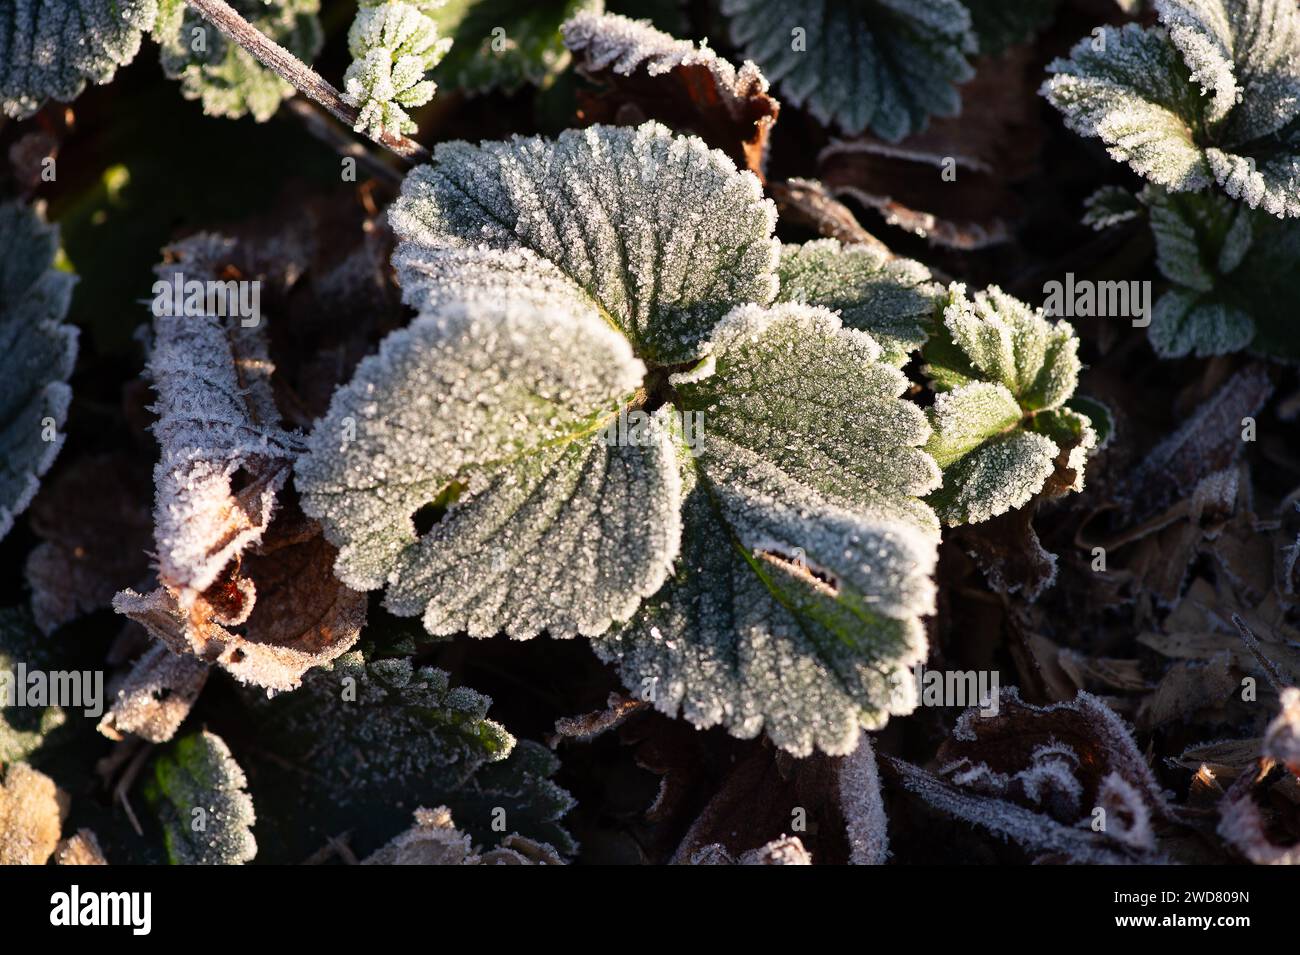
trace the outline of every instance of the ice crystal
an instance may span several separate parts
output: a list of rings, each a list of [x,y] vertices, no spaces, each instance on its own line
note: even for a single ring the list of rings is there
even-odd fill
[[[415,5],[397,0],[374,3],[362,5],[348,34],[349,48],[353,61],[345,75],[345,101],[360,110],[354,129],[376,138],[383,134],[398,135],[415,132],[417,128],[405,110],[428,103],[435,91],[435,84],[424,76],[444,56],[451,45],[451,39],[439,38],[435,23]]]
[[[0,203],[0,341],[6,343],[0,361],[0,456],[0,539],[12,529],[15,517],[27,508],[64,442],[63,426],[72,395],[67,384],[77,355],[77,329],[62,323],[70,305],[74,276],[53,267],[60,243],[57,229],[44,223],[41,212],[17,203]]]
[[[1064,115],[1066,124],[1080,135],[1100,137],[1116,160],[1127,163],[1152,182],[1174,191],[1200,190],[1216,182],[1229,196],[1278,216],[1300,216],[1300,9],[1289,0],[1158,0],[1154,5],[1162,27],[1105,27],[1078,43],[1068,59],[1058,59],[1048,67],[1055,75],[1043,85],[1043,93]]]
[[[87,82],[102,84],[110,81],[118,68],[131,62],[139,50],[142,31],[151,28],[157,14],[157,0],[117,0],[111,4],[102,0],[3,0],[0,4],[0,113],[19,120],[34,114],[50,98],[69,103],[81,93]]]
[[[979,523],[1023,505],[1043,488],[1064,453],[1080,490],[1085,456],[1098,440],[1087,416],[1065,406],[1076,388],[1080,368],[1077,339],[1068,323],[1054,322],[993,286],[968,300],[963,286],[953,285],[949,291],[941,329],[926,347],[927,369],[938,395],[930,413],[934,433],[926,447],[943,470],[943,487],[928,499],[946,524]]]
[[[282,101],[296,93],[292,85],[264,66],[182,0],[161,0],[154,36],[159,44],[162,67],[166,75],[181,82],[182,93],[186,99],[199,99],[208,115],[236,118],[251,114],[257,121],[266,121],[276,112]],[[230,0],[232,7],[255,28],[305,62],[310,62],[321,48],[323,35],[318,15],[321,0]]]
[[[157,814],[162,827],[169,858],[174,865],[237,865],[252,861],[258,850],[252,830],[256,818],[245,775],[225,742],[215,734],[205,730],[181,738],[171,749],[158,757],[153,766],[153,775],[144,788],[145,797]]]
[[[823,3],[783,0],[722,0],[721,9],[728,22],[732,40],[756,63],[789,103],[805,108],[823,124],[836,123],[845,133],[856,134],[868,129],[892,142],[925,128],[931,115],[950,116],[960,112],[960,97],[956,87],[974,75],[967,57],[977,47],[969,12],[959,0],[833,0]]]
[[[753,178],[701,143],[650,123],[636,129],[597,127],[547,140],[439,146],[433,165],[413,171],[391,216],[400,241],[394,257],[407,299],[422,314],[365,361],[316,428],[296,473],[303,504],[340,547],[338,571],[351,587],[388,588],[386,604],[400,615],[420,614],[434,634],[601,636],[596,649],[620,664],[625,682],[664,711],[750,737],[765,729],[779,745],[796,752],[853,750],[860,729],[911,707],[900,673],[925,653],[921,616],[932,610],[937,520],[920,497],[939,486],[939,470],[922,448],[930,433],[922,410],[900,399],[908,383],[872,337],[823,308],[795,302],[773,305],[781,247],[772,236],[774,215]],[[927,277],[922,269],[833,244],[797,250],[792,295],[833,304],[852,322],[913,336]],[[837,294],[828,275],[842,269],[854,284]]]

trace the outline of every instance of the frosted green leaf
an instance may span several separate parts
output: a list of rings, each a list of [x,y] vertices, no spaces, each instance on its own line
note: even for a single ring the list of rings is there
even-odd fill
[[[632,621],[594,644],[602,657],[617,661],[626,685],[667,714],[682,714],[699,728],[720,724],[742,738],[765,730],[777,745],[798,755],[818,749],[841,755],[854,749],[861,727],[879,727],[891,714],[912,710],[905,671],[927,653],[921,616],[932,611],[937,524],[918,497],[938,485],[938,470],[921,448],[930,431],[919,408],[898,399],[907,383],[900,371],[879,362],[880,348],[866,333],[848,330],[827,310],[781,304],[770,309],[742,306],[721,322],[711,342],[711,374],[681,375],[675,384],[684,409],[701,415],[706,433],[691,454],[683,453],[683,552],[671,581]]]
[[[415,5],[397,0],[375,3],[361,6],[349,31],[349,49],[353,60],[345,75],[344,100],[360,110],[354,130],[378,139],[385,134],[396,136],[414,132],[418,129],[405,110],[429,103],[435,91],[435,84],[424,76],[444,56],[451,45],[451,39],[439,37],[435,23]]]
[[[49,670],[51,662],[51,645],[40,632],[27,612],[12,608],[0,608],[0,764],[22,761],[37,750],[49,735],[67,723],[67,715],[61,706],[18,706],[16,692],[20,669]]]
[[[838,313],[846,326],[867,332],[883,349],[883,360],[900,368],[925,343],[940,290],[925,267],[911,260],[894,258],[864,245],[842,245],[835,239],[822,239],[799,245],[783,245],[778,273],[780,281],[779,300],[826,307]]]
[[[461,141],[437,146],[433,164],[417,168],[407,178],[389,217],[400,241],[394,259],[407,303],[424,310],[448,301],[482,298],[494,302],[506,296],[597,313],[627,336],[639,358],[664,366],[700,358],[702,340],[731,306],[746,303],[770,304],[776,293],[779,244],[772,236],[776,213],[753,174],[737,172],[731,160],[694,137],[675,136],[653,121],[636,128],[595,126],[563,133],[558,139],[520,138],[475,147]]]
[[[22,120],[34,114],[50,98],[69,103],[79,95],[87,83],[104,84],[112,79],[118,67],[131,63],[139,49],[142,31],[150,28],[157,14],[157,0],[1,0],[0,5],[0,114]]]
[[[1057,59],[1048,67],[1055,75],[1043,85],[1043,94],[1063,113],[1068,126],[1079,134],[1101,138],[1117,161],[1126,162],[1153,183],[1175,191],[1199,190],[1215,182],[1230,196],[1278,216],[1300,216],[1300,8],[1289,0],[1157,0],[1155,7],[1163,28],[1107,27],[1076,45],[1069,59]]]
[[[258,849],[252,830],[256,818],[245,775],[225,742],[212,732],[202,731],[180,738],[172,748],[157,758],[153,767],[153,776],[144,787],[145,797],[159,818],[170,862],[177,865],[238,865],[252,861]]]
[[[423,1],[422,5],[437,24],[440,33],[453,39],[452,50],[435,72],[435,76],[443,85],[477,94],[496,89],[512,92],[526,84],[546,86],[568,65],[572,57],[561,39],[560,28],[564,21],[581,12],[603,12],[604,0],[448,0],[444,5]]]
[[[662,415],[650,418],[636,441],[609,441],[607,427],[636,394],[646,371],[627,343],[590,308],[579,311],[482,301],[425,315],[383,342],[379,355],[363,361],[353,381],[336,393],[328,414],[312,434],[309,455],[299,460],[297,479],[305,512],[322,520],[328,536],[341,547],[336,570],[345,584],[364,591],[388,584],[386,606],[398,615],[422,614],[429,633],[489,636],[504,630],[513,636],[596,634],[628,616],[663,583],[677,548],[680,487],[674,454]],[[441,499],[446,513],[422,535],[413,515]],[[344,438],[349,418],[355,424],[355,440]]]
[[[1138,196],[1148,210],[1159,270],[1171,284],[1157,302],[1148,331],[1154,349],[1161,357],[1206,356],[1228,354],[1247,349],[1281,358],[1300,357],[1294,333],[1294,317],[1289,306],[1294,276],[1300,267],[1300,224],[1263,215],[1218,194],[1174,194],[1150,186]]]
[[[969,300],[960,284],[951,286],[943,312],[943,324],[925,348],[926,370],[938,395],[929,415],[934,432],[926,447],[943,470],[943,487],[927,498],[946,525],[981,522],[1021,506],[1042,490],[1062,451],[1069,450],[1069,466],[1075,468],[1080,489],[1086,452],[1096,444],[1096,435],[1087,428],[1087,417],[1061,409],[1076,389],[1080,368],[1073,328],[1064,322],[1052,323],[1044,315],[993,287]]]
[[[895,142],[926,127],[930,116],[952,116],[960,112],[961,100],[956,87],[974,75],[967,57],[977,47],[969,12],[959,0],[876,0],[812,2],[803,0],[722,0],[721,9],[728,22],[731,38],[780,91],[783,101],[806,109],[824,125],[837,124],[845,133],[856,135],[869,128],[878,136]]]
[[[153,36],[159,44],[162,69],[169,78],[180,80],[183,97],[200,100],[207,115],[234,118],[251,115],[258,121],[266,121],[277,111],[282,101],[297,92],[293,86],[265,67],[182,0],[162,0]],[[322,47],[323,35],[319,19],[320,0],[229,0],[231,6],[253,27],[308,64]]]
[[[970,15],[973,30],[978,40],[979,52],[984,55],[996,55],[1012,45],[1030,40],[1033,36],[1052,22],[1061,0],[962,0]]]
[[[507,830],[525,833],[530,838],[543,841],[564,855],[573,856],[579,847],[561,821],[576,804],[574,797],[551,779],[559,770],[561,765],[558,757],[546,747],[530,740],[519,740],[506,759],[485,765],[460,785],[447,792],[445,801],[461,824],[480,843],[494,843],[501,839],[502,833],[497,823],[502,809]]]
[[[77,355],[77,330],[63,322],[70,304],[75,277],[53,267],[59,247],[58,229],[45,223],[40,212],[18,203],[0,203],[0,539],[9,533],[17,515],[23,512],[36,494],[42,476],[49,470],[64,443],[63,427],[71,397],[68,381]]]
[[[1115,186],[1106,186],[1100,188],[1085,201],[1085,213],[1082,223],[1096,230],[1102,230],[1142,217],[1143,207],[1134,194],[1127,189]]]

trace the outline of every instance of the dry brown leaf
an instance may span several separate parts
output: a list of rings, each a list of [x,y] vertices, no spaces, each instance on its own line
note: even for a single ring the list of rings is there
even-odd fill
[[[22,762],[10,763],[0,774],[0,865],[44,865],[55,851],[59,843],[63,820],[68,810],[68,797],[57,788],[51,778]]]
[[[768,82],[753,63],[748,61],[738,70],[706,46],[679,40],[644,23],[614,14],[579,13],[563,26],[564,42],[575,55],[579,72],[604,88],[600,93],[580,92],[580,118],[586,123],[640,124],[648,119],[658,120],[681,132],[694,132],[710,145],[726,152],[738,165],[763,179],[769,135],[781,106],[768,92]]]
[[[70,865],[109,865],[106,858],[93,831],[82,827],[74,835],[59,843],[55,858],[56,864],[63,866]]]
[[[434,809],[417,808],[414,813],[414,824],[364,860],[362,865],[565,865],[564,861],[551,846],[514,834],[505,837],[497,847],[481,854],[475,851],[470,837],[456,829],[449,809],[441,806]]]
[[[125,679],[113,692],[113,703],[98,724],[99,732],[110,739],[121,741],[128,733],[157,744],[170,740],[191,710],[205,683],[210,669],[207,663],[191,655],[175,653],[163,644],[152,643],[142,656],[135,662]]]

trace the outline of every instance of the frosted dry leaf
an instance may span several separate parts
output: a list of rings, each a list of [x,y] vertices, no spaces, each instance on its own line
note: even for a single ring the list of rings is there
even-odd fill
[[[405,111],[429,102],[437,86],[424,75],[444,57],[451,44],[451,39],[439,37],[435,23],[415,5],[397,0],[388,1],[360,7],[348,34],[349,48],[352,60],[344,76],[344,100],[359,110],[354,130],[367,133],[371,138],[416,132],[417,127]]]
[[[1229,196],[1278,216],[1300,217],[1300,10],[1288,0],[1155,0],[1161,27],[1103,27],[1101,36],[1082,39],[1067,59],[1057,59],[1048,67],[1055,75],[1044,84],[1042,92],[1063,114],[1067,125],[1081,135],[1101,138],[1116,161],[1126,162],[1153,183],[1177,191],[1200,190],[1216,182]]]
[[[842,244],[834,239],[821,239],[799,245],[783,244],[778,271],[780,286],[778,300],[825,307],[837,313],[844,325],[867,333],[882,347],[882,360],[901,368],[927,340],[933,312],[941,291],[924,266],[909,259],[892,258],[882,251],[863,245]]]
[[[207,679],[210,666],[193,656],[176,654],[163,644],[155,643],[135,662],[120,686],[112,689],[112,703],[98,725],[98,731],[110,739],[119,740],[131,734],[154,743],[166,742],[171,739],[192,708]]]
[[[753,175],[737,172],[731,161],[696,138],[677,136],[653,121],[636,128],[596,126],[563,132],[557,139],[523,138],[474,146],[461,142],[439,144],[432,163],[410,173],[389,216],[400,243],[393,258],[407,303],[422,311],[452,300],[512,298],[565,307],[602,317],[627,335],[638,358],[660,365],[696,360],[713,325],[735,304],[770,304],[777,291],[778,241],[772,237],[776,212]]]
[[[161,0],[153,35],[159,45],[161,65],[166,76],[180,81],[182,95],[189,100],[201,100],[205,114],[235,119],[251,114],[259,123],[271,119],[283,100],[295,94],[295,87],[263,65],[182,0]],[[321,0],[228,0],[237,13],[252,26],[304,62],[310,63],[323,45],[323,33],[318,16]],[[202,49],[195,41],[202,37]]]
[[[580,57],[576,68],[585,76],[610,89],[607,93],[584,98],[583,113],[597,122],[615,121],[622,110],[632,108],[645,117],[661,120],[678,129],[690,129],[711,145],[724,150],[740,166],[762,176],[766,160],[768,138],[779,114],[779,103],[768,94],[768,81],[750,60],[737,69],[703,42],[698,45],[671,37],[648,23],[617,15],[582,12],[562,25],[565,46]]]
[[[118,67],[131,63],[139,49],[142,33],[153,25],[158,9],[157,0],[119,0],[111,5],[101,0],[8,0],[0,29],[0,113],[20,121],[34,114],[50,98],[69,103],[81,93],[87,82],[102,84],[111,81]]]
[[[157,396],[154,432],[162,452],[156,469],[155,536],[160,581],[175,592],[182,608],[188,610],[200,593],[211,586],[233,558],[261,539],[271,519],[278,493],[303,442],[280,427],[270,382],[273,367],[268,359],[264,317],[247,328],[242,318],[205,302],[200,315],[154,315],[154,341],[146,369]],[[236,247],[233,240],[201,233],[170,248],[169,260],[156,269],[160,282],[224,281],[220,263]]]
[[[950,116],[960,112],[961,100],[956,87],[974,75],[967,57],[977,45],[968,10],[957,0],[871,0],[858,4],[824,4],[783,0],[723,0],[721,7],[732,41],[777,85],[783,98],[794,106],[806,108],[821,124],[834,124],[850,135],[869,129],[893,143],[925,128],[931,115]]]
[[[1271,763],[1265,762],[1247,768],[1231,786],[1219,802],[1219,820],[1216,832],[1250,862],[1257,865],[1300,865],[1300,842],[1282,826],[1275,826],[1277,809],[1271,802],[1272,788],[1279,786],[1285,787],[1281,793],[1272,797],[1280,807],[1294,802],[1294,796],[1288,798],[1286,787],[1294,793],[1294,777],[1282,778],[1282,770],[1270,769]]]
[[[855,865],[884,865],[890,856],[888,844],[888,822],[885,810],[876,758],[870,737],[864,734],[856,750],[841,760],[838,767],[838,788],[839,802],[845,821],[850,853],[849,862]]]
[[[1108,186],[1096,190],[1084,203],[1086,212],[1082,220],[1085,225],[1097,230],[1103,230],[1138,218],[1142,215],[1143,207],[1134,194],[1124,187]]]
[[[0,204],[0,338],[7,342],[0,364],[0,457],[5,463],[0,472],[0,539],[9,533],[16,517],[29,506],[45,473],[50,469],[65,440],[63,428],[72,394],[67,382],[77,357],[77,330],[64,322],[70,303],[75,277],[53,266],[59,246],[58,229],[44,223],[43,210],[11,202]]]
[[[1081,490],[1087,453],[1098,439],[1088,417],[1065,406],[1077,384],[1080,367],[1077,338],[1069,324],[1049,321],[1041,310],[1034,310],[993,286],[969,300],[962,285],[952,285],[943,304],[942,325],[925,348],[926,370],[938,395],[929,415],[934,432],[926,447],[944,471],[944,486],[928,498],[947,525],[983,522],[1027,503],[1062,465],[1070,471],[1069,488]]]
[[[761,847],[744,852],[738,857],[734,857],[722,844],[713,844],[702,847],[693,854],[690,861],[692,865],[813,865],[812,857],[797,836],[783,836]]]
[[[675,575],[633,620],[595,643],[599,655],[618,662],[625,683],[635,691],[653,686],[652,703],[667,714],[680,712],[700,729],[720,723],[742,738],[766,731],[776,744],[794,754],[851,752],[862,728],[880,726],[890,714],[913,709],[904,672],[927,652],[920,616],[931,612],[937,523],[919,497],[939,481],[935,463],[919,448],[929,433],[921,410],[898,399],[907,385],[902,373],[878,361],[881,348],[865,333],[847,329],[827,310],[787,304],[768,309],[741,306],[720,322],[709,345],[714,372],[706,377],[680,376],[675,386],[684,409],[702,411],[708,436],[683,465],[683,544]]]
[[[143,788],[146,799],[157,815],[162,828],[169,859],[175,865],[237,865],[251,862],[257,853],[257,844],[252,831],[256,818],[245,775],[225,742],[214,734],[204,730],[181,738],[154,762],[152,775]]]
[[[70,865],[89,866],[109,865],[95,833],[89,829],[83,828],[58,844],[55,855],[56,865],[66,866]]]
[[[554,636],[601,633],[616,619],[625,619],[663,583],[678,547],[680,477],[665,415],[652,417],[642,442],[618,445],[605,440],[603,430],[640,387],[645,370],[626,342],[589,308],[584,312],[510,304],[493,308],[483,301],[424,315],[384,341],[379,354],[362,362],[352,383],[337,391],[329,413],[312,434],[310,453],[298,464],[297,481],[305,511],[319,517],[340,549],[336,572],[357,590],[388,585],[385,605],[399,615],[421,614],[429,632],[532,637],[546,629]],[[413,517],[445,496],[454,487],[442,518],[421,535]],[[338,436],[345,418],[356,420],[356,437],[339,452]]]
[[[68,797],[54,785],[53,779],[22,762],[11,762],[0,768],[0,865],[44,865],[55,851],[59,841],[63,820],[68,810]]]
[[[1300,777],[1300,691],[1292,686],[1282,689],[1280,696],[1281,709],[1278,715],[1269,725],[1266,731],[1262,747],[1262,754],[1287,766],[1293,774]]]
[[[142,580],[149,571],[148,553],[152,548],[152,521],[148,501],[149,472],[123,452],[76,459],[68,463],[34,500],[28,521],[41,541],[28,556],[23,572],[31,592],[31,608],[39,629],[47,634],[87,613],[109,606],[119,587]]]
[[[470,837],[455,828],[451,811],[443,805],[432,810],[419,807],[414,812],[414,825],[363,861],[362,865],[564,865],[564,861],[550,846],[513,834],[504,838],[499,847],[480,853],[475,851]]]

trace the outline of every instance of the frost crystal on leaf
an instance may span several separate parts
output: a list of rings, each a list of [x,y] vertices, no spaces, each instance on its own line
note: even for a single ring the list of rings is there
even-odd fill
[[[201,100],[206,114],[235,119],[249,114],[259,121],[266,121],[276,112],[283,100],[295,94],[295,88],[226,36],[182,0],[162,0],[153,35],[159,44],[162,68],[168,77],[180,80],[184,98]],[[318,15],[321,0],[230,0],[230,6],[256,29],[305,62],[310,62],[321,48],[323,35]]]
[[[528,83],[546,87],[569,64],[571,57],[562,40],[560,28],[565,21],[582,12],[602,12],[605,0],[449,0],[445,3],[421,1],[421,5],[437,24],[440,34],[453,38],[453,48],[436,72],[443,85],[477,94],[496,89],[511,93]]]
[[[883,360],[900,368],[925,343],[941,288],[931,281],[929,270],[914,261],[889,257],[882,251],[863,245],[842,245],[834,239],[822,239],[799,245],[783,245],[779,267],[780,291],[778,300],[822,306],[838,313],[845,326],[866,332],[883,348]]]
[[[57,848],[64,818],[68,808],[68,797],[57,788],[51,778],[22,762],[13,762],[6,765],[0,764],[0,865],[44,865]]]
[[[977,47],[969,13],[959,0],[881,0],[813,2],[806,0],[721,0],[732,40],[757,64],[791,104],[805,108],[824,125],[836,124],[847,134],[858,134],[868,129],[893,143],[925,128],[931,115],[956,116],[962,104],[956,86],[975,74],[967,58]]]
[[[779,244],[772,236],[776,213],[754,176],[737,172],[732,161],[695,138],[675,136],[656,122],[633,129],[597,126],[561,134],[557,140],[522,138],[475,147],[461,142],[438,145],[433,164],[412,171],[390,216],[400,242],[394,259],[407,303],[424,310],[450,300],[511,298],[558,305],[600,317],[627,335],[640,358],[664,365],[699,359],[702,340],[730,307],[749,302],[768,305],[776,294]]]
[[[1043,85],[1043,94],[1063,113],[1068,126],[1079,134],[1101,138],[1117,161],[1126,162],[1153,183],[1178,192],[1202,189],[1216,182],[1229,196],[1278,216],[1300,217],[1300,8],[1290,0],[1157,0],[1155,7],[1163,28],[1104,27],[1098,35],[1081,40],[1068,59],[1058,59],[1048,67],[1055,75]]]
[[[1096,435],[1087,416],[1064,405],[1073,394],[1079,377],[1078,341],[1068,323],[1054,322],[993,286],[969,300],[962,285],[953,285],[949,290],[941,327],[925,349],[926,369],[938,394],[930,415],[934,433],[926,447],[943,470],[943,487],[928,499],[947,525],[982,522],[1024,504],[1043,488],[1064,454],[1066,464],[1075,474],[1073,490],[1081,489],[1085,454],[1096,445]]]
[[[158,757],[153,766],[153,776],[144,787],[145,797],[158,816],[170,860],[176,865],[238,865],[253,861],[258,849],[252,830],[256,818],[245,775],[225,742],[213,733],[203,731],[180,738],[172,749]]]
[[[424,76],[442,58],[451,46],[451,39],[439,38],[435,23],[415,5],[397,0],[376,3],[371,0],[372,5],[362,5],[348,33],[349,48],[353,61],[346,72],[344,100],[360,110],[354,130],[378,139],[382,134],[398,135],[415,132],[417,128],[405,110],[428,103],[435,91],[435,84]]]
[[[152,27],[159,8],[155,0],[17,0],[7,0],[0,8],[0,114],[21,120],[35,113],[49,97],[68,103],[79,96],[88,81],[99,85],[110,81],[118,68],[131,62],[140,48],[142,31]]]
[[[15,517],[27,508],[64,442],[63,426],[72,394],[67,384],[77,355],[77,329],[63,323],[70,304],[74,276],[53,267],[60,243],[57,228],[46,225],[40,212],[17,203],[0,204],[0,340],[6,344],[0,358],[0,507],[0,539],[12,529]]]

